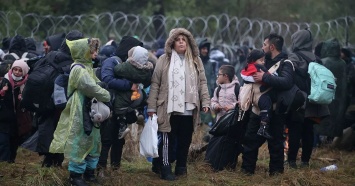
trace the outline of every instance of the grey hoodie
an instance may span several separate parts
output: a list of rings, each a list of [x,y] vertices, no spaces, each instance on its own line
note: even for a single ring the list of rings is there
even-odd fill
[[[308,66],[308,64],[306,60],[296,55],[295,52],[299,52],[303,54],[309,58],[313,61],[316,61],[316,57],[312,52],[312,48],[313,38],[311,32],[308,30],[300,30],[296,32],[291,36],[292,44],[292,53],[289,54],[288,59],[292,61],[296,68],[304,69],[307,74]],[[320,105],[309,103],[308,102],[306,108],[305,113],[305,117],[323,117],[329,115],[329,110],[327,106],[325,105]]]

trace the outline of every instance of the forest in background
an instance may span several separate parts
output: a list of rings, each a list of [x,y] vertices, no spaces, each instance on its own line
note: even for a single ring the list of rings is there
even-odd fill
[[[66,15],[96,14],[104,12],[112,12],[121,11],[127,14],[138,14],[148,16],[160,14],[165,16],[182,17],[180,16],[190,17],[194,17],[214,15],[225,13],[231,16],[244,17],[251,19],[263,19],[272,21],[287,22],[319,22],[326,21],[340,17],[349,16],[354,15],[355,4],[354,0],[287,0],[107,0],[103,1],[87,0],[1,0],[0,11],[17,11],[21,13],[35,13],[41,15],[51,15],[55,16]]]

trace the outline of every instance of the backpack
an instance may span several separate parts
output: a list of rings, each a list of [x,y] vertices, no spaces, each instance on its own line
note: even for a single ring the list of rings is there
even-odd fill
[[[69,95],[67,95],[67,91],[69,78],[70,73],[63,73],[65,74],[60,74],[55,78],[54,82],[53,97],[53,101],[56,109],[57,108],[63,110],[65,107],[67,102],[72,95],[74,93],[72,93]],[[76,66],[81,66],[79,67],[85,68],[85,66],[81,64],[73,64],[70,69],[72,69]]]
[[[25,52],[21,57],[21,59],[17,54],[13,53],[10,53],[5,55],[2,62],[0,62],[0,76],[2,77],[11,69],[12,65],[13,64],[15,60],[22,59],[23,59],[27,60],[26,55],[27,57],[28,52]]]
[[[311,62],[309,65],[308,70],[311,80],[311,89],[310,94],[308,97],[309,101],[313,103],[322,104],[330,104],[335,97],[336,85],[335,81],[336,79],[331,71],[322,65],[315,62]]]
[[[64,67],[69,65],[74,61],[70,60],[57,62],[55,60],[58,53],[57,51],[53,51],[48,53],[45,57],[39,60],[35,65],[33,71],[29,74],[27,82],[22,95],[22,99],[21,103],[23,107],[30,111],[40,113],[51,112],[55,109],[53,100],[52,96],[54,87],[54,81],[58,75],[64,73]]]
[[[325,105],[330,104],[335,97],[336,83],[335,84],[336,79],[331,71],[318,62],[312,60],[303,54],[299,52],[296,53],[298,57],[300,56],[307,61],[308,65],[307,72],[308,78],[306,82],[308,82],[307,84],[308,92],[307,90],[308,99],[311,103],[320,104],[322,105],[327,104]]]
[[[239,84],[237,83],[235,83],[235,87],[234,92],[237,99],[238,99],[239,89]],[[221,86],[218,86],[217,89],[216,94],[218,100],[219,97],[219,93],[221,90]]]

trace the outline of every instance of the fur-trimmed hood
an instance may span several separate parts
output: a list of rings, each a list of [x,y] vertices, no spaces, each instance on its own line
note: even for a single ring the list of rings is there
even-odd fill
[[[142,65],[142,64],[135,62],[132,58],[128,58],[127,61],[128,62],[133,66],[138,69],[147,70],[152,70],[154,67],[154,65],[150,62],[149,61]]]
[[[169,60],[172,54],[172,50],[175,39],[176,38],[181,34],[185,35],[188,39],[188,43],[190,46],[194,60],[199,57],[199,50],[195,40],[190,32],[184,28],[175,28],[170,31],[169,36],[165,44],[165,49],[164,47],[165,53],[168,56]]]

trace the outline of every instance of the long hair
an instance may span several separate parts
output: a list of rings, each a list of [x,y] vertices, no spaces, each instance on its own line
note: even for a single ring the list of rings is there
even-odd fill
[[[190,44],[190,40],[188,40],[188,37],[183,34],[181,34],[184,38],[186,42],[186,46],[185,57],[185,61],[187,61],[189,63],[193,62],[194,58],[193,57],[191,48]]]

